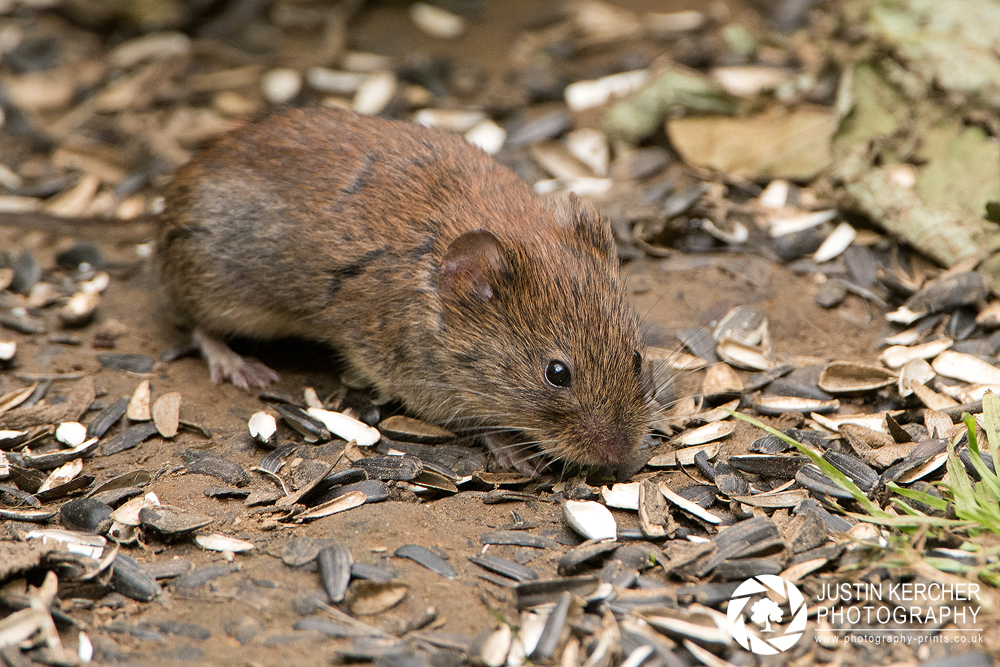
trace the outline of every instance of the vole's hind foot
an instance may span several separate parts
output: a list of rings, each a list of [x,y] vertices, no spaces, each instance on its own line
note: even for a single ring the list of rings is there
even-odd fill
[[[536,477],[547,464],[547,462],[533,447],[517,442],[513,437],[507,437],[503,434],[494,433],[483,436],[489,450],[494,456],[501,467],[507,470],[514,470],[528,477]]]
[[[273,382],[280,381],[280,375],[262,363],[254,359],[242,357],[231,349],[225,341],[199,328],[193,332],[193,341],[199,348],[209,367],[211,380],[218,385],[229,381],[236,386],[244,389],[264,387]]]

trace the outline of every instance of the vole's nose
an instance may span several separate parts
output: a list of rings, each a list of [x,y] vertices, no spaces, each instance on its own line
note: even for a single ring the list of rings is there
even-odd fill
[[[633,438],[628,428],[624,424],[608,422],[593,413],[584,419],[584,427],[588,435],[590,451],[594,458],[608,466],[616,466],[625,461],[632,452],[633,444]]]

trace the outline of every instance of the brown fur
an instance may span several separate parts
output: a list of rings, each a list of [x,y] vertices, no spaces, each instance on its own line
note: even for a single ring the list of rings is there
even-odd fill
[[[158,242],[163,280],[184,318],[217,336],[245,336],[265,339],[289,335],[330,343],[385,396],[401,399],[411,411],[429,420],[493,432],[488,440],[502,460],[512,442],[535,442],[550,456],[587,464],[620,464],[647,433],[648,415],[644,379],[634,366],[633,352],[643,353],[636,320],[621,283],[609,225],[575,200],[555,211],[538,200],[522,180],[456,135],[337,110],[299,109],[275,116],[226,136],[179,171],[170,189]],[[545,381],[545,368],[551,358],[568,362],[573,376],[571,388],[555,388]],[[445,255],[460,262],[441,269]],[[449,248],[462,234],[470,243]]]

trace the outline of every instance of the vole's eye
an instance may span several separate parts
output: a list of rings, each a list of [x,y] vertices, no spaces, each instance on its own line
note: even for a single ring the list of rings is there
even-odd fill
[[[641,375],[643,362],[641,354],[637,351],[632,352],[632,360],[634,371],[636,375]]]
[[[555,387],[559,387],[568,388],[571,384],[571,373],[569,368],[565,363],[558,360],[550,360],[545,371],[545,378],[548,383]]]

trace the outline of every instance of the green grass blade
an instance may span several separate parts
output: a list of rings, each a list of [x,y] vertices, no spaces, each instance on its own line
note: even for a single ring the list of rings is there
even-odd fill
[[[902,487],[891,481],[887,486],[891,490],[899,495],[925,504],[937,510],[944,511],[948,508],[946,499],[936,497],[926,493]]]

